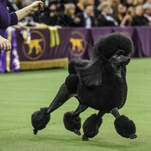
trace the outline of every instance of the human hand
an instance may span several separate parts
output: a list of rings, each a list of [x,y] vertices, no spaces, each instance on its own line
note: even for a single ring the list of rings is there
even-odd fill
[[[74,19],[74,23],[78,24],[81,20],[79,19],[81,18],[75,17]]]
[[[11,50],[11,45],[10,41],[0,36],[0,50],[9,51]]]
[[[28,10],[27,11],[29,14],[37,11],[40,9],[41,11],[44,10],[44,5],[42,1],[36,1],[32,3],[32,4],[28,6]]]

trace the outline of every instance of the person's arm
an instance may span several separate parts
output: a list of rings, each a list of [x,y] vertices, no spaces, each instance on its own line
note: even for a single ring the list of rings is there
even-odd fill
[[[11,49],[11,45],[10,41],[6,39],[1,36],[0,37],[0,50],[10,51]]]
[[[41,10],[45,9],[44,8],[43,2],[41,1],[36,1],[34,2],[30,5],[23,8],[15,12],[17,16],[18,20],[19,21],[25,17],[26,16],[34,12],[35,12],[40,9]]]

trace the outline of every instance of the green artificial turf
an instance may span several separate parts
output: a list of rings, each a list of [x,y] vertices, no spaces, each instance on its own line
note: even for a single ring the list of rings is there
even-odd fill
[[[128,96],[126,104],[119,112],[126,115],[136,123],[138,139],[132,140],[123,138],[116,133],[113,123],[115,118],[110,114],[105,115],[103,119],[103,123],[97,136],[87,142],[82,141],[80,137],[70,132],[65,129],[62,120],[65,112],[74,110],[79,103],[74,98],[70,100],[57,110],[51,114],[51,120],[45,129],[39,132],[37,136],[33,135],[33,133],[30,119],[32,113],[42,107],[48,106],[51,101],[57,92],[60,86],[64,81],[65,78],[68,73],[66,68],[62,69],[54,69],[35,71],[30,71],[15,73],[0,74],[0,151],[149,151],[151,148],[151,59],[133,59],[127,67],[127,80],[129,88]],[[82,122],[89,116],[97,111],[90,109],[81,114]]]

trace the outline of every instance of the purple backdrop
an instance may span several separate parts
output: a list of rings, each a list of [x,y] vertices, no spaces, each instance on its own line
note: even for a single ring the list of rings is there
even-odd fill
[[[100,36],[114,32],[119,32],[124,34],[132,38],[134,45],[135,50],[132,57],[151,57],[151,28],[149,27],[104,27],[102,28],[93,28],[89,29],[83,28],[61,28],[56,31],[52,31],[47,28],[42,29],[42,28],[36,29],[38,28],[31,28],[30,30],[22,29],[13,29],[12,36],[13,36],[12,40],[12,44],[13,48],[11,54],[10,71],[18,71],[19,69],[19,61],[30,61],[48,60],[53,59],[66,58],[66,57],[70,59],[75,58],[79,58],[90,59],[92,51],[92,47],[96,41]],[[6,56],[4,52],[0,55],[0,72],[6,72]],[[23,36],[24,30],[26,35],[25,37]],[[28,38],[32,40],[27,41]],[[18,55],[20,60],[18,61]]]

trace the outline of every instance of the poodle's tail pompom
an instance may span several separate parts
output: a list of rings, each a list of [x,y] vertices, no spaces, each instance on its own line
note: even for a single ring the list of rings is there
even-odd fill
[[[136,128],[134,122],[127,117],[123,115],[120,116],[116,118],[114,123],[116,131],[117,131],[117,133],[123,137],[133,139],[137,138],[137,135],[135,134],[136,132]]]
[[[34,129],[33,131],[35,135],[39,132],[37,131],[40,130],[44,129],[50,120],[50,115],[51,114],[47,113],[47,108],[41,108],[40,110],[33,113],[31,117],[31,122]]]
[[[73,132],[78,135],[81,135],[80,131],[81,125],[81,118],[77,115],[74,114],[74,112],[68,112],[64,114],[64,118],[63,119],[64,125],[66,129]]]

